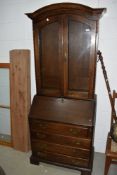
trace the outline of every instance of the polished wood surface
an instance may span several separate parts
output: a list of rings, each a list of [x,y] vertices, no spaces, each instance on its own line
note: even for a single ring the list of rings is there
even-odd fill
[[[96,53],[95,55],[96,47],[96,41],[98,25],[98,20],[105,9],[93,9],[85,6],[72,3],[61,3],[59,4],[51,5],[41,9],[31,14],[26,14],[33,20],[34,34],[35,65],[36,71],[36,81],[37,93],[40,95],[44,95],[61,97],[62,96],[67,97],[88,99],[89,98],[94,98],[95,83],[96,63]]]
[[[77,124],[80,125],[92,126],[94,121],[93,117],[95,112],[95,100],[79,100],[69,99],[57,98],[41,96],[35,96],[33,100],[32,106],[30,112],[31,119],[32,118],[47,119],[47,115],[48,116],[48,120],[60,121],[60,122]]]
[[[82,167],[86,168],[84,167],[88,167],[88,165],[89,161],[87,159],[75,158],[72,157],[67,155],[60,154],[47,152],[48,153],[38,152],[38,154],[40,158],[41,159],[45,159],[51,161],[53,161],[66,164],[71,165],[73,165]]]
[[[40,120],[33,120],[31,124],[31,127],[36,129],[37,130],[41,131],[46,130],[49,132],[53,132],[52,131],[56,134],[63,134],[61,133],[72,135],[70,136],[75,136],[83,138],[87,138],[89,137],[90,139],[91,134],[91,130],[89,126],[89,128],[84,126],[85,127],[74,125],[72,127],[72,125],[60,123],[53,122],[49,122],[44,120],[40,121],[42,120],[38,121]],[[63,122],[62,120],[61,122]]]
[[[31,141],[32,154],[30,158],[30,162],[38,165],[40,161],[57,165],[80,170],[82,175],[91,175],[93,163],[93,156],[94,150],[93,146],[95,125],[96,100],[95,91],[96,58],[97,43],[98,23],[99,19],[106,9],[94,9],[83,5],[72,3],[58,3],[60,4],[55,4],[44,7],[32,13],[28,13],[27,16],[32,19],[33,23],[34,45],[35,61],[36,83],[37,92],[33,100],[30,111],[29,118]]]
[[[96,22],[91,21],[82,17],[74,16],[76,15],[65,16],[61,15],[60,17],[55,16],[55,17],[45,19],[45,20],[38,23],[37,28],[38,32],[36,32],[35,37],[38,38],[38,43],[35,39],[35,45],[38,46],[39,58],[36,58],[37,62],[36,64],[37,68],[36,67],[37,81],[37,90],[39,95],[43,95],[56,96],[60,97],[62,96],[66,97],[79,98],[94,98],[94,86],[95,80],[94,82],[95,70],[95,49],[91,42],[93,35],[93,40],[96,39]],[[40,72],[38,71],[40,68]]]
[[[61,154],[69,155],[73,157],[77,157],[87,159],[89,159],[90,153],[90,151],[86,149],[75,148],[70,146],[65,145],[57,144],[54,143],[54,144],[50,142],[42,141],[40,140],[38,143],[38,139],[36,142],[34,139],[33,144],[33,148],[34,150],[40,152],[38,151],[46,152],[44,153],[48,152],[52,152],[54,153],[56,149],[56,153]]]
[[[54,16],[56,13],[57,15],[64,14],[70,14],[68,13],[79,15],[80,13],[80,16],[84,16],[89,19],[95,20],[99,20],[106,11],[106,8],[93,8],[86,6],[82,4],[74,3],[60,3],[56,4],[52,4],[39,9],[32,13],[26,13],[26,15],[34,21],[37,22],[42,20],[50,14],[50,16]]]
[[[69,133],[69,135],[63,135],[63,131],[62,134],[56,134],[53,132],[52,131],[49,135],[48,132],[49,131],[41,131],[43,130],[39,131],[40,130],[36,131],[38,130],[35,131],[32,126],[31,124],[31,133],[32,137],[35,141],[38,140],[45,140],[49,142],[55,143],[56,144],[60,144],[61,142],[61,145],[67,145],[83,149],[90,149],[91,141],[91,139],[89,138],[83,138],[75,137],[73,134],[72,137]]]
[[[29,116],[30,131],[31,137],[31,143],[32,151],[31,162],[35,164],[39,164],[39,160],[46,162],[52,162],[56,160],[57,164],[63,164],[67,167],[72,166],[77,166],[81,169],[85,168],[89,168],[89,165],[91,161],[91,155],[93,131],[95,111],[95,100],[79,100],[58,98],[52,97],[40,96],[36,95],[33,100]]]

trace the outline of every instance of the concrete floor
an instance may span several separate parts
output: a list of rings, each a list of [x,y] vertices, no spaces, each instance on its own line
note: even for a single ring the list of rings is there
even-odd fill
[[[41,163],[40,166],[33,165],[29,163],[29,161],[30,153],[24,153],[14,150],[14,149],[2,146],[0,146],[0,165],[4,170],[6,173],[6,175],[80,175],[80,171],[79,173],[78,171],[65,168],[60,167],[47,164]],[[92,175],[103,175],[104,168],[104,164],[105,158],[104,154],[99,153],[95,153],[94,164],[93,171]],[[109,175],[117,175],[117,166],[113,166],[110,168]]]

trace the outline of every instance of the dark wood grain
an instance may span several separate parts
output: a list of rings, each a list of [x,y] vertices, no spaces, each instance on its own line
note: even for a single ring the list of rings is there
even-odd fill
[[[89,159],[90,153],[90,151],[86,149],[75,148],[71,146],[67,145],[65,145],[57,144],[45,141],[39,140],[41,141],[35,140],[33,140],[32,143],[32,147],[35,151],[39,152],[40,151],[47,153],[45,152],[50,152],[55,153],[53,152],[60,154],[69,155],[73,157],[77,157],[87,159]]]
[[[50,24],[42,28],[44,29],[40,31],[40,46],[41,50],[40,54],[41,64],[41,79],[42,89],[50,89],[48,88],[55,89],[59,89],[60,85],[59,78],[59,71],[60,73],[59,66],[59,26],[58,22],[54,22]]]
[[[100,16],[101,18],[102,16],[106,11],[106,9],[104,8],[99,8],[95,9],[84,5],[83,4],[69,3],[61,3],[57,4],[52,4],[44,7],[35,11],[36,12],[30,13],[26,13],[26,15],[34,21],[36,22],[42,20],[50,14],[50,16],[54,16],[56,13],[57,15],[64,14],[74,14],[82,16],[84,16],[89,19],[94,20],[99,20]]]
[[[71,165],[80,166],[84,167],[88,167],[88,165],[89,161],[87,159],[77,158],[72,157],[67,155],[60,154],[48,152],[46,153],[42,152],[38,152],[38,156],[42,159],[46,159],[46,160],[58,162]]]
[[[31,134],[32,138],[36,141],[37,140],[45,140],[51,143],[51,142],[54,143],[64,145],[68,145],[76,148],[87,149],[89,150],[90,148],[91,143],[91,139],[87,139],[74,137],[72,136],[73,137],[66,135],[54,134],[54,132],[48,134],[48,132],[46,131],[40,132],[34,131],[32,127],[31,128]]]
[[[96,47],[96,32],[98,24],[98,19],[94,20],[90,18],[95,17],[95,12],[98,11],[91,8],[86,8],[86,6],[80,6],[70,3],[61,4],[48,6],[48,8],[44,8],[32,14],[26,14],[33,19],[34,33],[34,40],[36,76],[37,93],[41,95],[55,96],[62,97],[60,96],[75,98],[80,99],[78,98],[86,99],[90,98],[94,98],[95,85],[96,59],[96,53],[95,55]],[[42,12],[46,10],[47,10],[43,17],[41,17]],[[79,15],[80,10],[85,13]],[[100,12],[105,10],[98,9]],[[100,18],[98,13],[97,18]],[[71,9],[73,10],[71,14]],[[52,11],[49,9],[53,9]]]
[[[80,170],[83,175],[91,175],[93,164],[93,156],[94,150],[93,145],[94,139],[96,106],[95,89],[96,62],[97,42],[97,35],[99,23],[99,19],[106,10],[107,9],[95,9],[80,4],[70,3],[61,3],[57,4],[53,4],[42,8],[32,13],[28,13],[27,16],[33,20],[34,47],[35,61],[36,83],[37,92],[34,97],[30,111],[29,118],[32,153],[29,161],[34,164],[39,164],[39,162],[44,162],[75,169]]]
[[[41,96],[35,96],[34,98],[30,112],[30,116],[34,118],[49,120],[54,121],[52,120],[61,122],[68,123],[76,124],[86,126],[92,126],[94,121],[94,118],[93,118],[95,111],[95,100],[79,100],[69,99],[57,98]]]
[[[55,122],[49,122],[45,120],[35,120],[31,121],[31,129],[34,130],[39,131],[43,131],[45,130],[50,133],[54,132],[53,133],[62,135],[75,136],[78,138],[90,138],[91,136],[91,132],[92,134],[90,127],[89,128],[87,127],[79,126],[68,124],[59,123]]]

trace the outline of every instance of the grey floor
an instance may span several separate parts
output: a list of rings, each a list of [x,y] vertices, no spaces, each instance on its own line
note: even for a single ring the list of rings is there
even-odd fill
[[[40,166],[32,165],[29,162],[30,153],[24,153],[14,150],[14,149],[2,146],[0,146],[0,166],[5,170],[6,174],[7,175],[80,175],[80,171],[79,173],[78,171],[65,168],[55,166],[47,164],[41,163]],[[105,158],[104,154],[99,153],[95,153],[94,164],[93,171],[92,175],[103,175],[104,167],[104,162]],[[117,166],[113,166],[110,168],[109,175],[117,175]]]

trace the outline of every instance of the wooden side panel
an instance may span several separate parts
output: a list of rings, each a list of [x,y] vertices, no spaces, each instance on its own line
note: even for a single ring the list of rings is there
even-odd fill
[[[11,92],[11,118],[12,130],[13,146],[15,149],[26,152],[29,150],[29,134],[28,119],[28,115],[30,107],[31,102],[30,83],[30,51],[28,50],[14,50],[10,51],[10,72]]]

